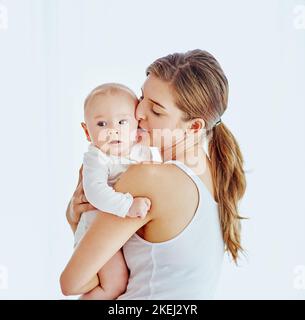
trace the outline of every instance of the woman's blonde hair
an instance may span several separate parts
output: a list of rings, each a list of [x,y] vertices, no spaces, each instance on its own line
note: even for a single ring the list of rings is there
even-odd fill
[[[149,66],[146,71],[147,75],[151,74],[164,81],[169,83],[173,91],[175,102],[179,109],[184,113],[186,121],[196,118],[202,118],[205,122],[206,135],[209,140],[208,152],[210,158],[211,170],[215,199],[218,203],[219,209],[219,214],[223,237],[226,249],[231,255],[234,261],[237,262],[239,251],[243,250],[241,244],[240,234],[241,228],[240,221],[241,217],[238,212],[238,202],[244,194],[246,187],[246,183],[245,174],[243,168],[243,158],[238,143],[226,125],[222,123],[215,125],[227,108],[228,96],[228,81],[221,67],[215,58],[208,52],[197,49],[183,53],[174,53],[158,59]]]

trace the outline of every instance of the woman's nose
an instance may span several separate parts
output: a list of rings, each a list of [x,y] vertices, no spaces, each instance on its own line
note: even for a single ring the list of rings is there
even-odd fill
[[[144,107],[141,101],[137,106],[136,111],[136,119],[137,121],[144,120],[145,118]]]

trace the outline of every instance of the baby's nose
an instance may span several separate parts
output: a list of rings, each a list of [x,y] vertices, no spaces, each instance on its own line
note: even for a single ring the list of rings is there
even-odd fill
[[[109,130],[108,133],[110,135],[114,135],[119,133],[118,130]]]

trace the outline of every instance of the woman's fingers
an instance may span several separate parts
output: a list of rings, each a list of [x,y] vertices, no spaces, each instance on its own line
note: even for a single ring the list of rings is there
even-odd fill
[[[83,186],[82,181],[80,181],[73,195],[73,197],[77,199],[80,203],[83,202],[82,199],[82,197],[84,194]]]
[[[84,194],[83,188],[82,185],[82,181],[78,186],[72,198],[71,203],[71,217],[74,223],[78,223],[83,212],[89,211],[92,210],[96,210],[96,208],[89,203]]]
[[[151,206],[151,202],[150,199],[146,198],[145,197],[145,202],[147,206],[148,210],[149,210]]]
[[[83,193],[81,197],[81,202],[84,203],[88,203],[88,201],[84,193]]]
[[[88,201],[84,193],[82,179],[82,171],[83,167],[82,165],[79,171],[79,178],[77,187],[72,197],[70,204],[70,215],[71,219],[74,223],[78,223],[83,212],[94,210],[96,210],[96,208],[91,205]]]
[[[78,215],[80,215],[84,212],[94,210],[96,210],[95,206],[94,208],[90,203],[83,203],[85,204],[80,204],[78,210],[79,208],[80,214]]]
[[[74,223],[78,223],[82,214],[83,213],[87,211],[94,210],[96,209],[89,203],[80,203],[72,202],[72,206],[71,215],[72,220]]]
[[[79,175],[78,184],[82,181],[83,175],[82,177],[83,166],[84,165],[82,165],[79,170]]]
[[[75,192],[74,196],[78,199],[79,203],[88,203],[88,201],[84,193],[83,185],[82,180],[77,187],[76,191]]]

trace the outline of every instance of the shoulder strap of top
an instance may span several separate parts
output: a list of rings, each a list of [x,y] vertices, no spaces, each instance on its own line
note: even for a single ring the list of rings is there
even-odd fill
[[[174,164],[180,168],[182,170],[189,176],[191,177],[191,178],[197,186],[200,191],[200,192],[204,192],[216,205],[217,203],[206,186],[203,182],[190,167],[186,166],[183,162],[176,160],[170,160],[165,162],[166,163],[170,163]]]

